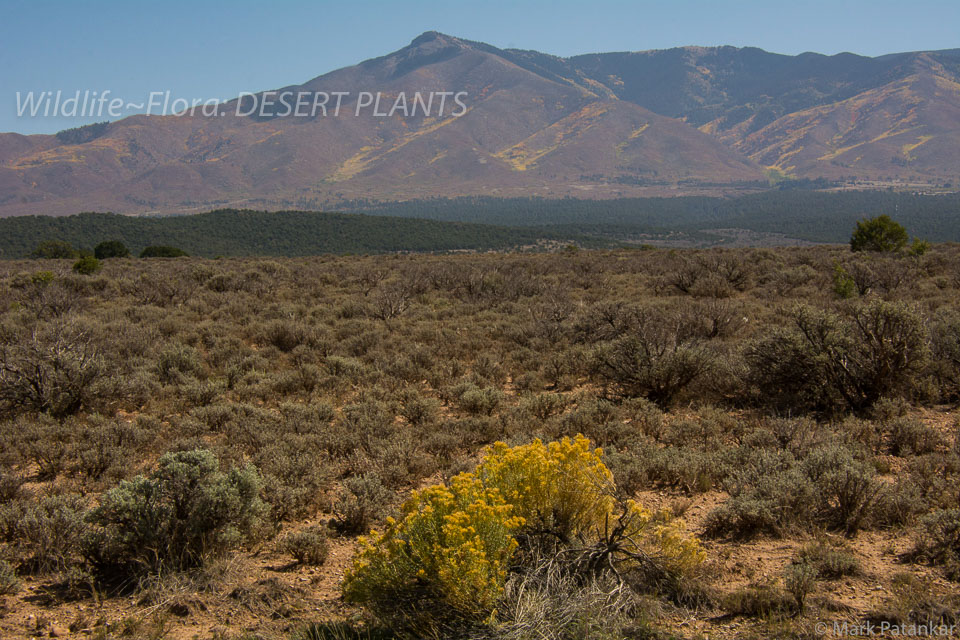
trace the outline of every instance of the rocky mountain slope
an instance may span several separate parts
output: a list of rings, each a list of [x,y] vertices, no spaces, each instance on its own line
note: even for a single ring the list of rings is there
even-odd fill
[[[401,199],[471,194],[512,196],[583,197],[719,192],[762,186],[771,168],[794,177],[930,183],[955,183],[960,173],[960,50],[898,54],[871,59],[850,54],[783,56],[749,48],[683,48],[632,53],[593,54],[564,59],[532,51],[506,50],[429,31],[398,52],[332,72],[279,91],[307,98],[300,117],[275,106],[263,110],[265,94],[221,105],[216,114],[132,116],[113,123],[48,135],[0,134],[0,216],[32,213],[67,214],[83,210],[110,210],[123,213],[188,212],[226,205],[265,208],[318,208],[346,198]],[[447,94],[445,107],[425,109],[426,96]],[[328,97],[325,113],[312,107],[322,95]],[[341,92],[339,111],[333,110],[335,92]],[[418,91],[421,109],[410,108]],[[363,104],[379,92],[380,103]]]

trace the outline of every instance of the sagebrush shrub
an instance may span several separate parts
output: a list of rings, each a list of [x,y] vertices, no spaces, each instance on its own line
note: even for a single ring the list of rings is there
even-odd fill
[[[802,613],[805,607],[806,597],[813,590],[818,573],[817,569],[811,564],[804,562],[788,565],[784,573],[784,581],[786,590],[794,599],[797,610]]]
[[[73,288],[67,285],[64,278],[57,279],[51,271],[40,271],[22,279],[16,278],[10,285],[18,304],[36,316],[38,320],[44,320],[64,318],[68,314],[81,306],[83,302],[83,296]]]
[[[558,393],[541,393],[527,396],[521,400],[519,410],[541,421],[545,421],[552,416],[562,413],[566,405],[565,399],[563,395]]]
[[[25,481],[22,477],[15,473],[10,472],[9,470],[0,468],[0,505],[16,500],[22,495],[22,487]]]
[[[75,435],[74,430],[68,425],[42,413],[34,419],[24,416],[4,426],[4,435],[13,447],[17,449],[22,459],[36,463],[38,477],[43,480],[52,479],[64,470],[67,464]]]
[[[855,575],[859,573],[861,569],[860,561],[854,553],[842,545],[821,541],[807,544],[800,551],[798,558],[801,564],[805,563],[815,568],[817,573],[818,577],[829,580],[837,579],[841,577]]]
[[[397,495],[385,486],[377,473],[370,472],[361,476],[353,476],[346,479],[332,506],[334,528],[344,534],[355,534],[368,531],[374,522],[379,522],[384,518]]]
[[[322,565],[326,560],[329,554],[329,541],[325,528],[318,526],[311,526],[287,535],[281,539],[278,545],[279,550],[292,556],[300,564],[316,566]]]
[[[426,396],[413,389],[409,389],[404,392],[402,396],[402,403],[400,414],[412,425],[416,427],[422,427],[431,425],[436,421],[439,411],[440,405],[439,401],[431,397]]]
[[[465,383],[456,387],[453,392],[461,409],[469,414],[478,415],[491,415],[503,401],[504,395],[502,391],[495,387],[485,387],[481,388],[472,383]]]
[[[960,622],[960,596],[955,592],[939,592],[933,588],[933,582],[908,572],[897,572],[892,577],[892,594],[882,602],[878,608],[868,613],[869,619],[883,621],[893,625],[927,625],[931,629],[936,629],[941,625],[954,626]]]
[[[679,393],[709,370],[712,365],[712,356],[703,346],[666,339],[632,336],[628,336],[599,347],[593,354],[592,369],[603,381],[612,384],[618,395],[624,397],[645,397],[661,406],[669,405]]]
[[[747,379],[760,391],[762,403],[789,410],[833,411],[843,408],[863,411],[882,399],[909,396],[919,373],[923,371],[927,357],[926,332],[918,312],[906,304],[873,300],[852,306],[843,317],[828,311],[799,306],[788,315],[792,326],[775,329],[746,347],[744,356],[748,365]]]
[[[289,321],[277,320],[267,325],[262,331],[262,335],[261,340],[263,344],[269,344],[284,352],[290,352],[300,345],[306,343],[309,339],[309,329],[301,324]]]
[[[273,520],[280,521],[301,519],[311,514],[319,503],[330,476],[325,459],[311,451],[312,440],[305,436],[288,435],[269,445],[262,448],[255,460],[263,479],[263,498],[271,507]]]
[[[0,412],[33,411],[47,413],[58,418],[73,414],[99,400],[107,400],[107,395],[98,393],[97,383],[106,376],[105,364],[98,349],[92,342],[88,333],[73,323],[56,322],[36,327],[29,336],[18,336],[8,344],[0,340]]]
[[[945,308],[939,310],[931,321],[930,334],[933,373],[940,386],[940,393],[945,399],[955,401],[960,398],[960,314],[954,308]]]
[[[202,361],[200,355],[194,348],[179,343],[170,346],[162,350],[157,357],[156,370],[159,380],[164,383],[179,383],[186,377],[198,378],[203,376],[204,372]]]
[[[899,478],[895,483],[886,486],[879,495],[873,510],[873,523],[880,526],[900,526],[912,523],[917,516],[926,512],[929,507],[918,484],[911,477]]]
[[[722,480],[724,472],[721,458],[717,452],[711,450],[703,451],[693,447],[679,447],[670,446],[647,451],[645,456],[637,461],[643,466],[647,479],[658,486],[678,487],[689,493],[700,493],[708,491]]]
[[[828,527],[842,530],[848,535],[854,535],[867,520],[880,495],[882,485],[876,478],[875,468],[867,461],[855,457],[850,448],[839,445],[828,445],[813,450],[801,463],[802,471],[816,489],[815,519]]]
[[[219,461],[209,450],[196,449],[166,454],[161,457],[156,470],[148,477],[140,476],[122,483],[102,496],[99,505],[90,512],[89,519],[96,528],[87,540],[86,550],[94,564],[101,570],[119,569],[136,574],[181,569],[201,565],[210,557],[218,555],[254,537],[263,527],[267,507],[258,496],[263,482],[253,466],[221,471]]]
[[[960,507],[960,456],[954,453],[946,454],[935,453],[915,457],[909,460],[910,481],[915,484],[922,496],[924,502],[932,506],[948,509]]]
[[[784,589],[771,582],[757,582],[736,590],[724,596],[721,603],[724,609],[732,614],[763,618],[777,618],[796,614],[798,610],[795,596]]]
[[[825,444],[814,449],[798,460],[791,452],[741,447],[729,460],[730,470],[723,484],[732,497],[708,515],[706,529],[710,535],[750,536],[762,532],[781,536],[789,529],[819,525],[853,535],[871,518],[882,494],[882,484],[876,477],[875,469],[866,461],[855,456],[849,449],[837,444]]]
[[[756,480],[748,486],[736,492],[731,491],[731,497],[722,505],[709,514],[705,527],[708,535],[717,536],[725,535],[748,536],[763,532],[781,535],[788,527],[795,526],[799,514],[810,515],[815,498],[815,491],[808,480],[796,469],[788,469]]]
[[[30,572],[40,573],[65,570],[77,563],[82,539],[88,529],[84,519],[85,507],[80,496],[58,495],[45,497],[38,501],[15,501],[0,507],[0,536],[17,551],[23,569]]]
[[[4,560],[0,560],[0,596],[12,595],[17,593],[22,589],[22,584],[13,567],[9,563]]]
[[[916,546],[917,552],[933,563],[945,566],[950,577],[955,580],[960,580],[960,509],[941,509],[929,514],[921,519],[921,534]]]
[[[939,437],[936,431],[916,418],[908,417],[898,417],[884,425],[889,444],[890,453],[897,456],[902,456],[910,454],[917,455],[932,453],[939,447]]]
[[[634,309],[617,307],[603,312],[604,320],[597,337],[610,337],[596,345],[588,359],[587,367],[616,396],[627,398],[645,397],[662,407],[670,404],[679,394],[714,368],[716,360],[712,351],[707,347],[701,318],[683,311],[672,312],[653,307]]]

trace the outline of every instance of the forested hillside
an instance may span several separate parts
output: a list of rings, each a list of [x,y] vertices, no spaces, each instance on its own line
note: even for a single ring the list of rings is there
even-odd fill
[[[197,215],[155,218],[133,217],[101,213],[86,213],[65,217],[29,216],[0,219],[0,258],[26,258],[40,243],[54,240],[68,242],[76,248],[91,248],[105,240],[120,240],[135,253],[149,245],[172,245],[196,256],[299,256],[332,253],[376,253],[402,251],[428,252],[433,251],[507,249],[560,238],[549,230],[512,228],[474,224],[364,215],[291,211],[273,212],[225,209]],[[563,240],[587,240],[578,238],[563,238]]]
[[[601,200],[470,197],[383,203],[356,201],[342,204],[342,209],[387,215],[489,224],[535,226],[562,225],[567,231],[615,237],[638,232],[679,231],[691,232],[705,229],[734,228],[759,232],[780,233],[796,238],[817,242],[846,242],[856,221],[862,218],[888,214],[909,228],[912,233],[936,241],[960,241],[960,194],[932,195],[875,191],[828,192],[801,190],[777,190],[731,198],[709,197],[630,198]]]

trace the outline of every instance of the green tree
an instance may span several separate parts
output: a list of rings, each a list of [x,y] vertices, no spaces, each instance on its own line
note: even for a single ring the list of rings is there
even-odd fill
[[[145,248],[140,254],[140,258],[165,257],[169,258],[184,257],[188,256],[187,252],[175,247],[162,245],[160,246],[150,246]]]
[[[862,220],[857,223],[850,240],[851,250],[856,251],[894,252],[902,250],[906,245],[909,239],[906,229],[886,215]]]
[[[129,250],[120,240],[110,240],[99,243],[94,249],[94,256],[99,260],[111,258],[118,258],[127,257],[131,254]]]
[[[911,256],[919,257],[927,253],[931,246],[929,241],[918,238],[914,238],[908,251]]]
[[[49,241],[41,242],[31,254],[31,258],[56,259],[69,259],[77,257],[77,252],[70,243],[63,241]]]
[[[78,260],[73,266],[73,271],[83,275],[90,275],[100,270],[101,266],[100,262],[96,257],[89,255],[85,255]]]

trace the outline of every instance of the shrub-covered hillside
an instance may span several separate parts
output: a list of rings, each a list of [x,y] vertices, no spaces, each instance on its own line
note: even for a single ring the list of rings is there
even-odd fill
[[[557,234],[549,231],[477,224],[363,215],[296,211],[276,212],[224,209],[207,213],[169,217],[137,217],[98,213],[84,213],[67,217],[25,216],[0,219],[0,258],[26,258],[42,243],[54,241],[66,242],[79,249],[91,249],[105,241],[120,241],[137,255],[147,246],[166,245],[177,247],[194,256],[302,256],[332,253],[437,252],[460,250],[503,250],[561,239],[566,241],[580,239],[576,233]]]
[[[955,624],[960,606],[960,420],[960,247],[935,243],[927,252],[853,252],[847,247],[677,251],[661,250],[250,259],[102,260],[97,271],[74,271],[74,259],[1,261],[0,268],[0,637],[285,639],[427,637],[458,638],[810,638],[822,621]]]

